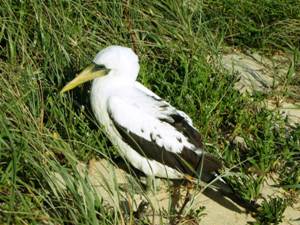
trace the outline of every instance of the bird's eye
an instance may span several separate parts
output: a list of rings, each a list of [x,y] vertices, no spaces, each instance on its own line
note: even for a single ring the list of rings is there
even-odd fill
[[[106,69],[105,65],[102,64],[98,65],[100,64],[95,64],[94,69],[93,67],[93,72],[100,70],[102,70]]]

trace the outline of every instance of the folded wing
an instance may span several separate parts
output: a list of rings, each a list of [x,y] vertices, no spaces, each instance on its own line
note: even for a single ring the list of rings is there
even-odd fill
[[[177,110],[168,103],[157,96],[147,89],[140,86],[138,86],[129,92],[123,92],[122,96],[117,94],[109,98],[108,105],[109,115],[122,138],[128,145],[144,157],[158,162],[164,164],[181,172],[196,177],[200,176],[204,181],[209,182],[214,176],[215,172],[219,170],[222,166],[221,162],[210,154],[203,151],[201,138],[199,133],[193,126],[190,118],[182,112]]]

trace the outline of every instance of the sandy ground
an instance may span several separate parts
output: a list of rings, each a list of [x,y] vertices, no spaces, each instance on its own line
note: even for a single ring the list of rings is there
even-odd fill
[[[172,211],[172,199],[170,191],[172,188],[172,184],[166,180],[158,179],[152,180],[155,187],[148,191],[141,188],[140,184],[136,183],[138,179],[134,178],[122,169],[115,166],[107,160],[96,160],[94,159],[90,161],[88,167],[82,164],[78,166],[79,171],[87,170],[87,175],[92,184],[95,188],[100,198],[104,200],[104,204],[113,207],[117,205],[121,207],[124,212],[136,212],[142,201],[151,203],[141,213],[140,219],[148,218],[153,224],[159,224],[168,220],[165,215]],[[250,224],[256,220],[242,208],[230,201],[222,201],[223,197],[217,193],[203,194],[198,188],[190,189],[191,197],[182,213],[182,219],[179,224],[224,225],[241,225]],[[284,214],[284,221],[280,224],[299,225],[300,211],[300,200],[292,207],[288,207]],[[284,194],[284,190],[271,187],[273,181],[267,181],[264,186],[262,192],[264,197]],[[181,186],[181,199],[177,208],[178,211],[183,203],[186,192],[186,186]],[[205,215],[198,217],[189,215],[194,212],[202,207],[206,207],[200,212]],[[118,190],[119,196],[115,196],[113,190]],[[144,181],[145,177],[138,178]],[[218,199],[218,202],[214,200],[212,199]],[[133,192],[137,194],[132,195]]]
[[[150,191],[141,191],[141,193],[130,196],[126,190],[121,191],[121,196],[119,196],[114,199],[109,190],[113,190],[118,187],[127,186],[128,189],[133,188],[128,186],[134,185],[132,182],[133,178],[123,170],[116,167],[106,160],[91,160],[89,164],[88,175],[90,180],[105,203],[113,207],[115,204],[123,206],[123,211],[131,211],[130,210],[136,211],[140,203],[147,200],[151,202],[151,206],[145,211],[143,216],[147,216],[150,221],[154,220],[154,224],[158,224],[161,221],[165,221],[168,219],[164,217],[164,212],[169,212],[171,205],[171,197],[170,191],[172,188],[167,180],[156,179],[154,180],[156,188],[154,188]],[[244,210],[231,202],[232,205],[227,205],[228,209],[216,202],[205,195],[198,190],[195,189],[190,191],[191,193],[191,199],[186,206],[182,214],[183,216],[187,215],[190,210],[196,210],[204,206],[205,208],[203,212],[205,215],[201,217],[201,224],[206,225],[230,225],[234,224],[239,225],[243,225],[254,220],[250,214],[246,214]],[[186,193],[186,189],[183,185],[180,190],[181,192],[181,200],[178,209],[182,205]],[[192,223],[187,223],[189,219],[183,219],[181,223],[188,224],[194,224]],[[222,198],[222,196],[214,195],[215,198]]]
[[[292,62],[292,56],[281,54],[277,54],[270,58],[262,56],[257,53],[248,53],[250,54],[243,53],[237,50],[236,51],[232,50],[231,52],[223,55],[222,58],[222,63],[225,69],[237,75],[240,79],[235,83],[235,87],[241,94],[248,93],[252,94],[254,91],[268,94],[272,93],[269,98],[266,99],[265,104],[268,108],[281,113],[283,117],[287,116],[291,125],[293,125],[300,122],[300,108],[299,95],[298,100],[281,96],[275,94],[285,90],[292,91],[299,94],[300,92],[300,87],[291,85],[286,82],[288,77],[292,78],[300,75],[299,72],[290,70],[290,66]]]
[[[151,185],[145,186],[146,178],[133,176],[131,174],[105,159],[91,159],[87,165],[83,163],[78,163],[77,170],[85,180],[89,180],[98,195],[99,198],[103,200],[103,204],[112,209],[121,209],[124,218],[128,223],[130,213],[138,214],[139,219],[147,219],[152,224],[170,224],[170,216],[175,208],[179,212],[184,202],[187,189],[187,185],[180,185],[180,199],[177,206],[174,206],[174,197],[171,193],[174,189],[173,182],[163,179],[152,179]],[[202,193],[200,188],[195,186],[189,190],[190,198],[181,214],[180,220],[176,220],[177,224],[194,225],[198,224],[205,225],[239,225],[252,224],[256,220],[242,208],[222,196],[221,194],[206,190]],[[293,207],[289,206],[284,213],[284,218],[281,225],[300,225],[300,202],[299,195],[295,195]],[[272,187],[276,183],[270,178],[265,181],[261,191],[262,197],[269,198],[267,197],[283,196],[287,193],[281,188]],[[62,189],[66,189],[65,181],[59,174],[55,173],[52,180]],[[150,203],[145,207],[141,207],[143,202]],[[81,191],[79,187],[78,192],[80,193]]]

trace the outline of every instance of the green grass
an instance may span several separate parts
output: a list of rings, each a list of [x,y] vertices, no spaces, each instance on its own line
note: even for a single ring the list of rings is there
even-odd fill
[[[248,1],[238,0],[212,1],[205,1],[204,0],[207,12],[204,17],[208,21],[209,27],[213,28],[215,31],[224,33],[224,40],[228,43],[249,48],[257,48],[269,52],[280,49],[285,49],[286,47],[299,49],[300,41],[299,35],[300,29],[300,6],[298,1],[294,0],[278,0],[274,1],[268,0],[257,2],[259,1],[252,0]]]
[[[8,1],[1,2],[0,11],[0,74],[0,224],[7,224],[119,224],[122,213],[117,205],[113,210],[104,207],[90,183],[82,178],[76,169],[78,161],[88,162],[93,157],[107,157],[113,159],[119,156],[96,123],[90,111],[88,85],[77,89],[68,95],[60,96],[59,92],[63,85],[92,60],[97,51],[109,45],[117,44],[135,48],[140,58],[141,70],[139,80],[148,87],[191,116],[202,134],[205,142],[210,143],[208,150],[221,157],[229,168],[243,163],[239,170],[244,176],[231,179],[235,188],[247,199],[259,199],[262,183],[268,176],[276,174],[280,177],[276,182],[291,191],[299,189],[300,127],[286,129],[286,120],[261,106],[261,97],[241,96],[233,87],[235,77],[221,68],[219,58],[222,50],[226,45],[266,52],[286,51],[291,53],[300,47],[300,2],[291,0],[257,1],[208,0],[200,1],[167,1],[163,3],[148,1],[106,1]],[[257,222],[280,221],[283,200],[275,200],[277,208],[270,211],[267,200],[261,209],[265,211],[257,216]],[[233,144],[233,138],[239,135],[245,139],[248,149],[241,149]],[[53,179],[54,172],[60,174],[65,180],[67,189],[62,189]],[[299,70],[299,57],[295,57],[292,69]],[[76,190],[82,185],[85,198]],[[300,85],[295,77],[294,84]]]

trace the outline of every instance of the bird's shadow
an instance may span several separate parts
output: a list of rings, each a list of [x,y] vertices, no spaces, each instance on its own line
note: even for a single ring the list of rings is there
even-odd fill
[[[241,209],[227,197],[218,191],[213,189],[209,187],[208,187],[201,193],[203,194],[207,197],[211,199],[223,207],[235,212],[240,213],[245,212]],[[122,158],[120,157],[119,157],[112,161],[117,167],[127,173],[136,178],[137,183],[142,187],[145,192],[147,187],[143,182],[142,183],[140,178],[146,176],[144,173],[138,170],[133,167]],[[188,181],[184,180],[172,180],[173,184],[177,186],[181,186],[185,187],[190,184],[189,183]],[[160,178],[159,179],[167,180],[169,179]]]
[[[89,128],[94,129],[99,129],[99,126],[95,119],[90,101],[90,91],[92,83],[92,81],[91,81],[84,83],[74,89],[69,91],[72,101],[73,105],[73,109],[76,113],[80,113],[82,106],[84,106],[86,115],[86,121],[88,124]],[[77,66],[72,65],[69,67],[64,69],[64,73],[65,75],[62,81],[62,84],[59,90],[60,90],[78,74],[82,71],[83,68],[79,69],[78,68]]]
[[[210,188],[206,188],[202,193],[206,196],[214,201],[220,205],[232,211],[234,211],[238,213],[242,213],[243,211],[238,207],[230,200],[228,199],[221,193],[217,191]]]

